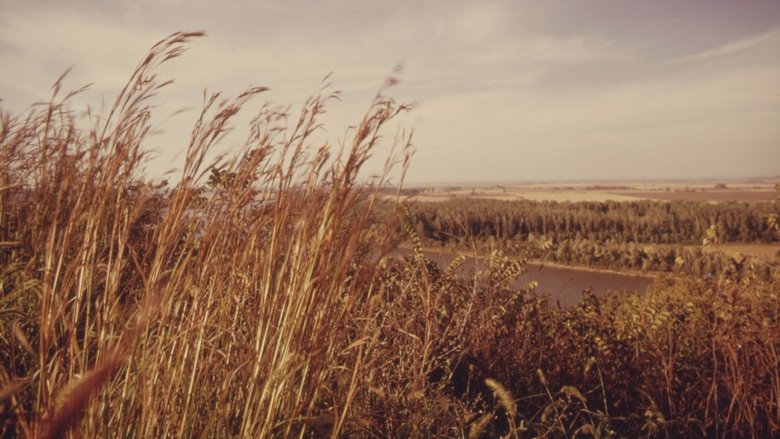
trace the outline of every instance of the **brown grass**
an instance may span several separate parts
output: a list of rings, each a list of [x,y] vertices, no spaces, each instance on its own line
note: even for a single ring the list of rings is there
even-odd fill
[[[187,42],[203,33],[177,33],[155,45],[131,77],[105,118],[86,122],[92,126],[85,131],[67,104],[76,94],[61,97],[59,80],[49,103],[34,106],[24,118],[3,114],[0,128],[2,195],[2,249],[4,309],[32,340],[25,350],[10,348],[2,371],[15,420],[12,432],[57,437],[77,423],[83,435],[114,434],[145,437],[190,436],[196,432],[254,437],[303,431],[314,416],[327,420],[334,435],[341,429],[355,391],[355,380],[348,380],[347,388],[336,394],[321,386],[360,373],[364,345],[340,329],[351,319],[355,307],[370,290],[355,290],[355,279],[371,278],[373,267],[361,262],[373,237],[365,228],[372,207],[371,188],[357,184],[357,172],[378,143],[381,126],[405,108],[378,94],[342,151],[307,145],[328,97],[314,96],[305,103],[299,117],[263,109],[254,120],[247,141],[233,159],[219,166],[232,179],[214,182],[210,195],[203,186],[205,173],[214,167],[204,159],[229,127],[230,119],[266,88],[252,88],[232,99],[213,94],[205,97],[204,108],[195,125],[179,183],[172,189],[145,181],[140,171],[147,156],[142,144],[150,129],[151,100],[168,83],[155,77],[154,68],[181,55]],[[17,377],[31,383],[20,395]],[[126,325],[137,314],[138,326]]]

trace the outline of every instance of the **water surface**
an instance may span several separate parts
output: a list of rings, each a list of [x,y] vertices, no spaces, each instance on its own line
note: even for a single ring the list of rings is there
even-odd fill
[[[620,273],[608,271],[601,271],[558,266],[551,266],[529,263],[526,268],[529,271],[519,278],[517,282],[518,286],[522,286],[533,280],[539,283],[534,291],[538,294],[545,294],[549,297],[552,304],[558,303],[564,308],[574,306],[581,300],[583,291],[590,288],[596,296],[601,296],[610,291],[619,291],[624,290],[643,293],[654,280],[653,276]],[[425,256],[443,267],[447,267],[457,255],[456,253],[425,251]],[[468,276],[485,263],[483,258],[468,257],[457,272],[463,276]],[[413,253],[408,249],[397,249],[391,256],[407,256]]]

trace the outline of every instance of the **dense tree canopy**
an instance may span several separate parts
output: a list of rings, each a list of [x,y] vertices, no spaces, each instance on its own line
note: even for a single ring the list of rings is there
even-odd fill
[[[688,273],[709,276],[725,272],[748,273],[764,278],[771,275],[774,266],[759,259],[727,254],[702,248],[703,238],[710,236],[707,244],[732,243],[775,243],[779,238],[776,225],[777,203],[724,203],[639,201],[635,202],[545,202],[469,199],[434,203],[417,203],[412,209],[412,219],[422,240],[428,246],[451,246],[482,250],[497,246],[512,250],[532,251],[532,255],[552,262],[615,269]]]

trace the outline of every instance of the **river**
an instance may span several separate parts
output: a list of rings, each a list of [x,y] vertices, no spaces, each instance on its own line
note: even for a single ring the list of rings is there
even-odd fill
[[[610,291],[626,290],[643,293],[654,280],[653,276],[602,271],[560,266],[551,266],[535,263],[529,263],[526,267],[528,271],[517,280],[518,286],[522,286],[533,280],[539,283],[534,291],[538,294],[545,294],[549,296],[551,304],[559,303],[562,308],[571,307],[579,303],[582,297],[582,291],[591,288],[595,295],[600,296]],[[458,254],[453,253],[433,251],[424,251],[425,256],[443,267],[447,267]],[[468,257],[458,270],[458,274],[467,276],[486,261],[482,258]],[[391,256],[403,256],[412,254],[410,249],[396,249]]]

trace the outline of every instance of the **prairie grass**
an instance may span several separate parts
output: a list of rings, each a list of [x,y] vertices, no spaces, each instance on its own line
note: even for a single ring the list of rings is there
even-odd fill
[[[180,182],[172,188],[146,181],[140,171],[148,155],[142,144],[150,129],[151,100],[166,83],[155,76],[155,67],[180,55],[189,41],[201,33],[179,33],[159,42],[141,63],[105,118],[99,118],[87,129],[67,105],[76,94],[61,96],[59,80],[49,103],[34,106],[26,117],[2,116],[2,192],[3,384],[23,382],[24,386],[6,387],[5,429],[30,436],[59,436],[74,423],[86,437],[104,434],[144,437],[241,435],[247,437],[304,432],[306,424],[338,433],[345,422],[363,362],[366,334],[344,330],[353,322],[356,308],[372,290],[362,288],[374,273],[368,250],[375,245],[366,224],[372,207],[370,188],[356,183],[357,173],[378,141],[381,127],[405,107],[378,94],[342,152],[327,145],[314,149],[308,143],[328,97],[315,96],[305,102],[299,116],[263,110],[249,128],[249,135],[237,157],[218,168],[204,160],[226,131],[233,116],[265,88],[252,88],[232,99],[210,94],[193,129]],[[209,169],[219,169],[230,178],[213,179],[210,189],[205,184]],[[343,383],[336,393],[330,384]]]
[[[233,117],[267,89],[254,87],[232,99],[218,94],[204,95],[204,108],[194,124],[181,176],[173,188],[144,176],[153,99],[168,83],[155,75],[156,67],[181,55],[188,43],[202,33],[177,33],[153,46],[105,116],[82,118],[71,107],[79,92],[63,94],[58,80],[48,103],[34,105],[25,115],[0,114],[0,426],[3,436],[36,437],[485,437],[508,435],[515,437],[659,437],[740,436],[767,437],[780,431],[778,283],[745,279],[686,280],[659,285],[645,296],[625,295],[600,299],[586,295],[580,307],[558,310],[516,283],[525,262],[494,251],[484,269],[466,278],[455,276],[456,264],[443,270],[418,251],[404,260],[384,257],[403,229],[419,245],[413,221],[404,206],[383,205],[398,212],[377,222],[378,195],[396,161],[388,158],[385,174],[371,184],[359,182],[358,172],[383,138],[389,121],[407,108],[380,92],[342,146],[313,146],[313,136],[330,95],[313,95],[296,116],[264,106],[248,127],[246,141],[234,157],[217,162],[206,159],[230,127]],[[411,133],[396,136],[402,175],[410,157]]]

